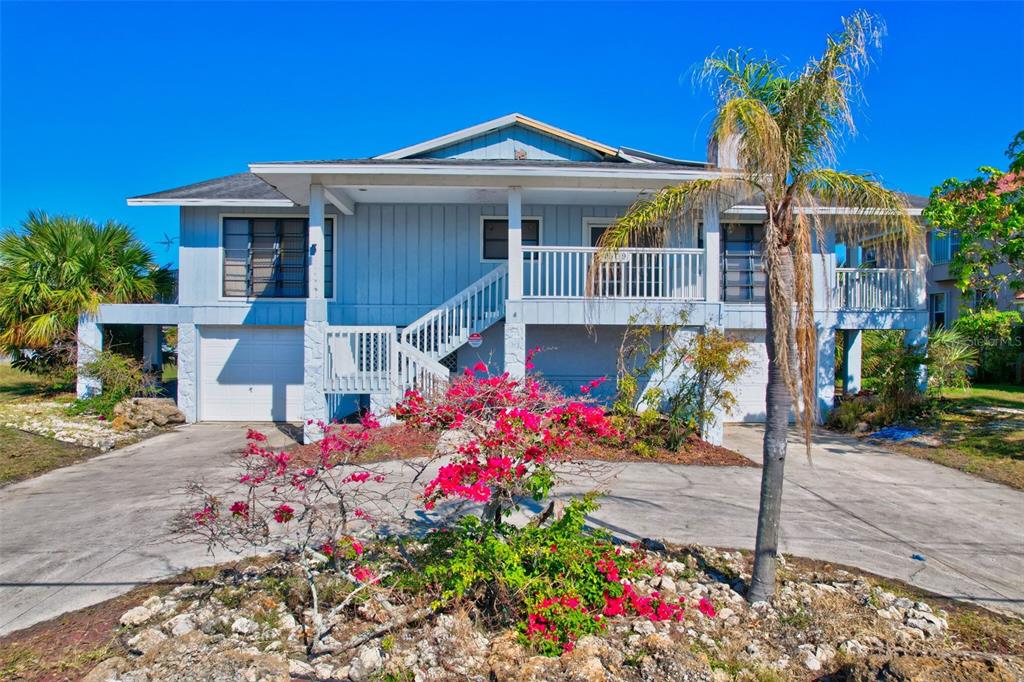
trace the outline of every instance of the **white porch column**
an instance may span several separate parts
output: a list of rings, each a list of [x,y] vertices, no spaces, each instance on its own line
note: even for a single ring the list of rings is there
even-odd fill
[[[512,322],[506,317],[504,328],[504,369],[513,379],[520,379],[526,376],[526,324],[518,322]]]
[[[855,330],[847,329],[843,331],[844,339],[843,362],[844,393],[848,396],[854,395],[862,390],[862,330]]]
[[[83,375],[85,365],[94,360],[97,354],[101,352],[103,346],[102,329],[94,316],[86,315],[81,315],[78,322],[77,333],[77,371],[76,392],[78,398],[89,398],[102,392],[102,385],[97,379]]]
[[[703,210],[704,247],[705,267],[704,271],[705,283],[705,301],[710,302],[719,302],[721,298],[720,286],[721,282],[721,253],[720,218],[717,200],[710,200]]]
[[[177,360],[177,407],[185,416],[187,423],[193,423],[198,421],[197,387],[198,339],[198,333],[196,325],[190,322],[181,322],[177,325],[178,333]]]
[[[831,326],[819,326],[817,331],[818,341],[817,372],[816,383],[817,387],[818,417],[819,423],[823,423],[834,406],[836,369],[835,364],[835,327]]]
[[[517,301],[522,299],[523,285],[522,219],[522,191],[520,187],[509,187],[507,203],[508,221],[508,264],[509,271],[508,280],[509,292],[508,296],[509,300]]]
[[[146,371],[159,373],[162,367],[162,330],[160,325],[143,325],[143,367]]]
[[[324,286],[324,258],[325,254],[324,221],[325,208],[324,201],[324,188],[318,184],[310,184],[310,192],[308,250],[308,296],[310,300],[324,299],[325,295]]]

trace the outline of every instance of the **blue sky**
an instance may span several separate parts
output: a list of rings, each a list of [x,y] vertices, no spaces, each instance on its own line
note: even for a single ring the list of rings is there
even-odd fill
[[[126,207],[124,198],[244,170],[253,161],[359,157],[387,151],[516,110],[610,144],[631,146],[685,158],[703,159],[711,97],[691,86],[689,70],[714,49],[741,46],[788,59],[795,67],[820,51],[826,32],[837,29],[839,17],[861,6],[883,15],[890,32],[865,83],[866,104],[858,113],[860,135],[847,146],[839,166],[877,172],[891,186],[922,195],[947,176],[969,176],[979,164],[1005,166],[1004,148],[1024,123],[1024,3],[845,3],[472,4],[26,3],[0,2],[0,226],[13,227],[33,208],[127,221],[150,243],[161,261],[174,261],[176,253],[154,243],[177,230],[177,209]]]

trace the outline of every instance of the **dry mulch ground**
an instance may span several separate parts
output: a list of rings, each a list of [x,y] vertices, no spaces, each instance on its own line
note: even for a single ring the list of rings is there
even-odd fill
[[[720,446],[716,446],[692,436],[684,445],[674,452],[664,448],[654,448],[651,455],[639,454],[630,447],[607,444],[592,445],[572,452],[574,458],[616,462],[639,462],[707,466],[759,467],[756,463],[736,452]],[[438,434],[416,430],[400,424],[382,428],[372,432],[369,446],[357,461],[365,464],[396,459],[409,459],[432,456],[436,446]],[[294,455],[316,457],[319,453],[319,447],[315,445],[304,445],[293,450]]]

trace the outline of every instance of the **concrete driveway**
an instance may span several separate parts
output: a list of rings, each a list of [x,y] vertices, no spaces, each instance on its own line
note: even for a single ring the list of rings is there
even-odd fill
[[[180,508],[182,485],[190,479],[231,482],[231,458],[243,442],[244,426],[200,423],[0,490],[0,635],[119,594],[142,582],[169,577],[187,568],[217,562],[199,546],[172,542],[166,531],[167,520]],[[824,432],[818,436],[810,465],[794,439],[787,470],[782,538],[786,552],[850,564],[948,595],[1024,614],[1024,493],[986,482],[934,464],[890,453]],[[650,464],[617,465],[617,480],[594,520],[628,538],[650,537],[751,549],[755,527],[760,470],[752,468],[713,468]],[[733,426],[726,430],[726,445],[759,461],[761,427]],[[289,443],[289,434],[264,426],[277,448]]]

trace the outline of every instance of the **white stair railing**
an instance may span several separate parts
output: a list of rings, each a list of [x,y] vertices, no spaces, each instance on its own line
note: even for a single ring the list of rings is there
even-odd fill
[[[326,332],[326,342],[324,370],[324,389],[327,393],[350,394],[368,394],[389,392],[392,386],[392,378],[395,373],[396,328],[392,326],[328,326]]]
[[[505,304],[508,294],[508,263],[503,263],[457,294],[407,326],[401,334],[402,343],[414,348],[433,360],[439,360],[466,343],[470,334],[483,331],[501,319],[505,313]]]
[[[396,344],[397,365],[395,379],[395,386],[399,397],[403,396],[407,390],[415,390],[421,394],[426,396],[442,392],[447,388],[450,378],[450,371],[443,365],[416,348],[407,344],[400,342]]]

